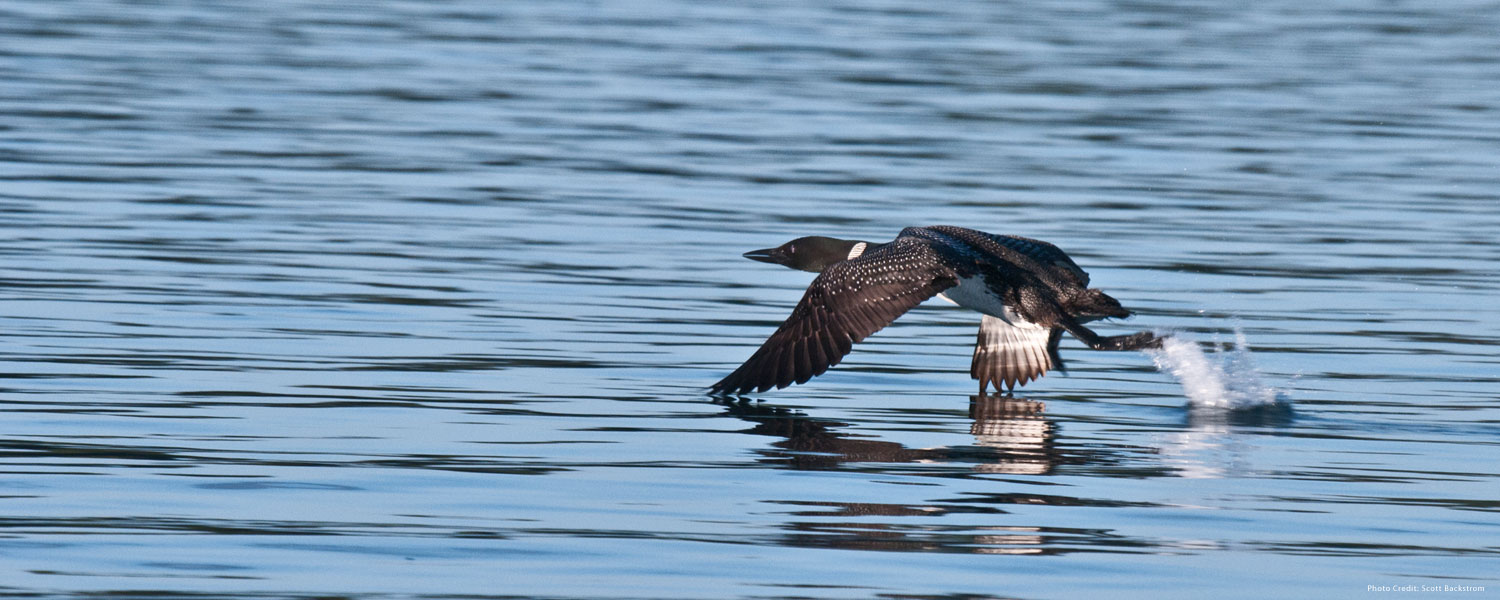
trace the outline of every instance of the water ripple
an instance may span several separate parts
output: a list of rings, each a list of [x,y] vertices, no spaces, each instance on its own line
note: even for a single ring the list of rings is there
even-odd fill
[[[4,597],[357,598],[1000,597],[1354,595],[1374,584],[1437,581],[1497,586],[1493,519],[1496,359],[1500,213],[1494,210],[1499,24],[1491,3],[1259,4],[791,2],[604,4],[448,2],[146,4],[98,0],[0,5],[0,257],[0,368]],[[1055,241],[1139,317],[1101,330],[1160,328],[1205,341],[1241,333],[1257,379],[1296,402],[1227,412],[1194,409],[1179,384],[1139,353],[1096,353],[1064,341],[1071,370],[1028,385],[1022,398],[966,395],[975,316],[936,305],[918,307],[814,382],[739,404],[708,401],[704,389],[752,352],[798,300],[809,276],[740,259],[740,252],[811,234],[884,241],[908,225],[949,223]]]

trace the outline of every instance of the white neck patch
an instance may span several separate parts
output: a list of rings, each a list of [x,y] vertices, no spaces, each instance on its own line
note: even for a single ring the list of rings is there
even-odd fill
[[[859,242],[851,248],[849,255],[845,259],[850,260],[860,257],[864,252],[868,244],[864,242]]]

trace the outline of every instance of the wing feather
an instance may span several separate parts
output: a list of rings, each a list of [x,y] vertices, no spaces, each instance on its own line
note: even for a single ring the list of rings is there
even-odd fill
[[[1052,329],[1038,326],[1026,327],[1013,325],[1000,318],[985,315],[982,320],[971,366],[971,376],[980,382],[981,390],[986,390],[992,383],[999,392],[1023,385],[1038,378],[1054,367],[1049,347],[1055,338]]]
[[[714,394],[733,394],[787,387],[793,382],[802,383],[839,363],[856,343],[875,333],[918,304],[957,283],[957,276],[926,239],[900,238],[855,258],[829,266],[812,283],[789,317],[744,364],[710,388]]]

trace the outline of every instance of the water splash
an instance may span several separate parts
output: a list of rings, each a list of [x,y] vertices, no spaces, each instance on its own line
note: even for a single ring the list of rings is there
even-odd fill
[[[1224,347],[1216,346],[1211,354],[1205,353],[1197,342],[1176,334],[1166,335],[1162,349],[1149,352],[1158,369],[1169,372],[1179,381],[1194,408],[1241,410],[1288,404],[1289,400],[1285,395],[1265,382],[1263,376],[1255,366],[1242,331],[1236,329],[1233,346]]]

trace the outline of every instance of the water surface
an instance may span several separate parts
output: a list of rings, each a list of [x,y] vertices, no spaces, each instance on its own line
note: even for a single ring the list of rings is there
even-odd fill
[[[1481,586],[1500,591],[1500,409],[1496,143],[1500,141],[1500,7],[1483,2],[1265,2],[1236,8],[1167,3],[601,2],[138,3],[21,1],[0,5],[0,398],[0,597],[607,598],[1368,597],[1367,586]],[[975,397],[966,371],[977,317],[934,301],[915,310],[814,382],[741,402],[712,402],[703,390],[747,357],[795,303],[810,276],[741,259],[739,253],[812,233],[881,241],[908,226],[943,222],[1055,241],[1139,316],[1102,332],[1161,328],[1229,346],[1242,331],[1259,377],[1291,404],[1244,411],[1192,409],[1183,387],[1142,353],[1093,353],[1065,340],[1069,375],[1050,375],[1009,398]]]

